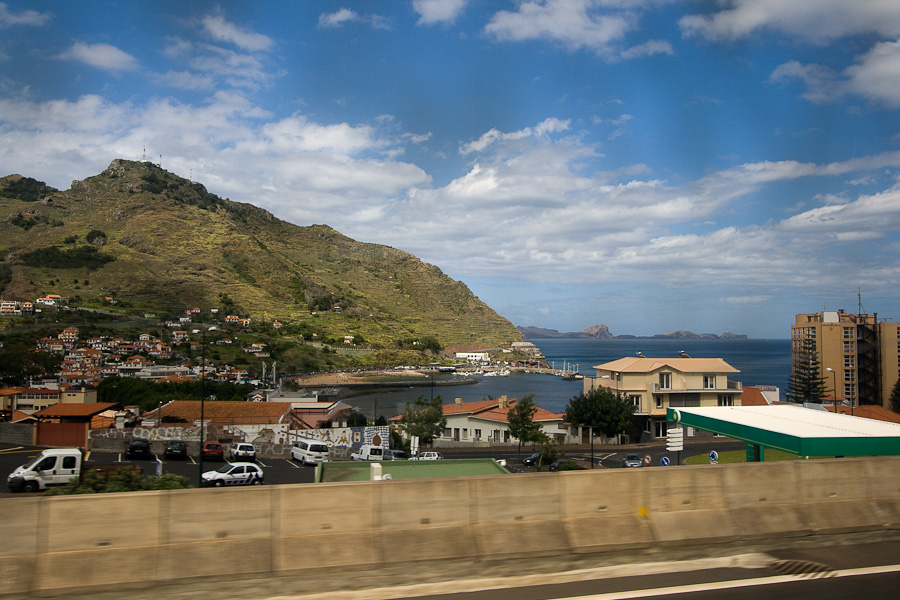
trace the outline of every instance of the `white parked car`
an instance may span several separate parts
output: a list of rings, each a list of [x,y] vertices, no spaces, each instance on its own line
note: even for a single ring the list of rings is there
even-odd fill
[[[328,447],[324,442],[307,439],[300,439],[291,447],[291,455],[294,460],[303,464],[314,465],[328,460],[329,453]]]
[[[258,485],[262,484],[264,479],[262,470],[256,463],[239,462],[227,464],[216,470],[203,473],[201,485],[206,486],[213,486],[218,487],[225,486],[248,485]]]
[[[241,459],[246,460],[254,460],[256,455],[254,444],[246,443],[238,443],[231,446],[230,453],[232,460],[237,460]]]
[[[440,460],[444,458],[442,454],[438,452],[429,451],[427,452],[423,452],[419,454],[415,457],[409,460]]]

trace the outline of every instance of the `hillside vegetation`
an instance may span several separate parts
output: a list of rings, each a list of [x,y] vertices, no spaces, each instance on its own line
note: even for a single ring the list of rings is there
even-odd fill
[[[224,199],[208,192],[204,186],[168,172],[151,163],[115,159],[103,173],[72,184],[70,190],[58,191],[28,177],[13,175],[0,179],[0,297],[7,300],[29,300],[56,293],[79,305],[137,314],[152,312],[163,318],[177,318],[190,308],[213,309],[259,321],[280,321],[316,333],[319,338],[343,339],[348,334],[371,348],[408,347],[424,337],[446,345],[480,342],[495,347],[522,339],[515,327],[475,297],[467,287],[413,256],[390,247],[356,242],[325,225],[295,226],[257,207]]]

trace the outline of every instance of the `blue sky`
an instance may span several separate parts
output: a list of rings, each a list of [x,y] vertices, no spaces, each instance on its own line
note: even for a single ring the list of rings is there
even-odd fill
[[[475,2],[463,0],[252,2],[85,2],[0,2],[0,174],[20,173],[62,189],[105,168],[113,158],[150,159],[224,197],[262,207],[298,226],[324,222],[354,239],[397,247],[443,269],[513,323],[573,331],[604,323],[615,334],[649,335],[678,330],[786,338],[796,313],[859,308],[890,320],[900,319],[897,258],[900,237],[900,2],[744,0],[699,1],[633,0],[552,0]]]

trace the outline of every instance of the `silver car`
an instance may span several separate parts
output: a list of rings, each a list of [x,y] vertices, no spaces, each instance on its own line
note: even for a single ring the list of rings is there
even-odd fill
[[[623,460],[623,467],[628,468],[637,468],[643,466],[643,462],[640,456],[636,454],[626,454]]]
[[[230,453],[232,460],[254,460],[256,455],[254,446],[250,443],[238,443],[231,446]]]

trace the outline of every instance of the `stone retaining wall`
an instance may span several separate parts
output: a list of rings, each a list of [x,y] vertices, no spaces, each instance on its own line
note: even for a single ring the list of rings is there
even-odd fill
[[[360,569],[394,567],[416,561],[473,560],[487,562],[505,558],[587,554],[641,548],[706,544],[900,528],[900,457],[885,457],[529,474],[457,478],[146,492],[89,496],[4,498],[0,526],[0,596],[18,597],[151,586],[165,582],[188,582],[222,578],[287,577],[334,567],[345,573]]]

